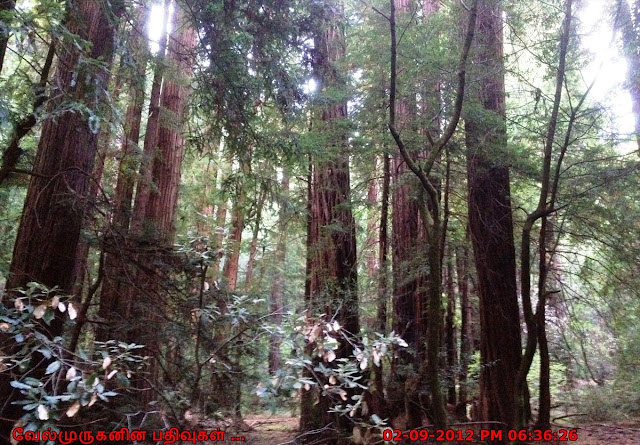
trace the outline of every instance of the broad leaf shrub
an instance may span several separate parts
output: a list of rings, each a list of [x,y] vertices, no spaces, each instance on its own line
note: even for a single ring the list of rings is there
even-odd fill
[[[379,368],[385,360],[388,366],[395,351],[409,347],[407,343],[393,331],[387,336],[378,333],[368,336],[359,337],[347,331],[334,319],[301,317],[287,341],[291,350],[291,358],[286,361],[284,368],[278,371],[269,381],[262,384],[258,393],[262,398],[283,397],[296,397],[300,392],[318,388],[323,396],[331,398],[334,403],[330,411],[349,417],[354,425],[354,433],[362,428],[378,435],[389,426],[389,419],[383,419],[368,406],[366,394],[369,389],[368,378],[373,367]],[[338,353],[340,344],[349,343],[353,352],[349,356],[339,358]]]
[[[59,336],[51,338],[46,334],[47,328],[57,317],[67,323],[74,323],[78,313],[78,306],[68,297],[59,295],[56,288],[50,289],[40,284],[31,282],[25,289],[16,290],[12,306],[0,304],[0,333],[2,340],[0,355],[0,372],[11,374],[11,386],[19,390],[23,398],[13,403],[22,406],[24,414],[15,426],[25,432],[49,430],[59,432],[63,426],[74,426],[74,418],[92,409],[96,409],[96,402],[106,402],[119,394],[117,390],[128,387],[132,373],[140,367],[144,359],[134,353],[143,346],[113,341],[103,342],[94,342],[90,351],[79,349],[74,352],[65,348],[65,339]]]

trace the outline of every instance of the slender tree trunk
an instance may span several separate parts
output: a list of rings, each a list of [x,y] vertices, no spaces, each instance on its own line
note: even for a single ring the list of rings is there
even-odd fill
[[[502,13],[499,2],[495,0],[480,0],[478,11],[477,44],[474,57],[477,70],[475,74],[478,89],[475,93],[475,100],[482,108],[480,112],[476,110],[465,117],[465,127],[468,155],[468,188],[469,226],[474,251],[480,301],[481,341],[480,408],[480,420],[503,422],[504,428],[516,427],[517,422],[514,402],[520,392],[520,388],[516,387],[516,377],[521,360],[520,325],[516,281],[515,253],[510,198],[509,167],[500,161],[506,157],[502,154],[506,149],[506,139]]]
[[[280,326],[283,320],[285,280],[284,277],[286,262],[287,240],[286,231],[289,212],[287,208],[289,196],[289,180],[288,173],[285,168],[282,173],[281,188],[281,199],[278,214],[278,238],[275,255],[275,267],[273,281],[270,292],[270,310],[274,325]],[[280,350],[281,340],[280,336],[276,334],[270,337],[269,348],[269,372],[272,376],[282,365]]]
[[[572,110],[564,142],[561,146],[557,157],[554,178],[552,168],[552,161],[562,94],[564,84],[566,61],[570,41],[572,13],[572,0],[566,0],[565,18],[559,41],[559,56],[553,105],[546,132],[540,181],[541,185],[538,206],[526,219],[522,230],[521,245],[521,289],[524,315],[527,328],[527,340],[524,354],[517,377],[517,383],[522,389],[522,400],[526,399],[526,377],[535,354],[536,344],[540,345],[541,362],[540,409],[538,422],[544,429],[550,425],[550,411],[549,360],[547,343],[545,314],[547,293],[546,286],[548,261],[547,256],[547,217],[554,212],[555,201],[562,162],[569,143],[572,125],[578,109]],[[534,224],[538,219],[542,220],[538,240],[539,263],[538,302],[534,314],[531,301],[531,234]],[[521,413],[521,423],[528,419]],[[577,104],[579,108],[586,96]],[[514,410],[521,408],[516,404]]]
[[[437,190],[429,176],[432,168],[456,130],[461,114],[466,82],[466,64],[474,34],[478,2],[474,1],[470,11],[469,22],[458,67],[458,80],[455,99],[450,120],[444,129],[440,138],[434,141],[432,137],[427,136],[430,146],[424,161],[418,164],[407,147],[396,126],[396,107],[398,66],[397,35],[394,0],[390,0],[390,25],[391,47],[390,53],[389,130],[406,164],[419,180],[425,200],[418,201],[423,230],[426,235],[428,249],[426,258],[430,276],[426,309],[426,315],[429,319],[426,334],[427,346],[426,361],[421,364],[419,377],[428,381],[430,397],[429,416],[437,428],[446,428],[447,417],[440,385],[439,355],[442,325],[441,301],[442,275],[442,256],[440,251],[443,223],[440,211],[440,198]]]
[[[388,253],[389,249],[388,234],[388,225],[390,182],[391,178],[390,169],[391,164],[389,155],[385,153],[383,157],[382,187],[381,194],[381,211],[378,238],[378,300],[376,322],[375,330],[385,336],[387,332],[387,312],[389,269],[389,262]],[[369,388],[372,396],[371,401],[371,411],[377,414],[382,418],[389,418],[389,410],[387,402],[385,398],[385,388],[383,380],[384,370],[382,360],[379,365],[373,369],[373,381]]]
[[[378,237],[379,237],[377,212],[373,210],[378,206],[379,198],[379,182],[376,176],[369,180],[366,202],[367,208],[367,235],[364,243],[365,257],[365,262],[368,275],[371,278],[377,277],[379,272],[380,267],[376,250],[379,245]],[[377,176],[378,172],[378,158],[376,157],[373,163],[373,167],[374,175]]]
[[[2,71],[7,46],[10,35],[7,29],[0,29],[0,74]],[[15,6],[15,0],[0,0],[0,13],[7,16],[14,10]]]
[[[252,288],[253,283],[253,274],[258,247],[258,242],[262,220],[262,214],[267,192],[262,188],[257,199],[252,237],[250,244],[249,253],[245,278],[244,287],[245,292]]]
[[[74,288],[73,271],[82,224],[85,215],[99,133],[93,130],[86,114],[74,112],[44,122],[34,165],[35,175],[31,179],[14,249],[7,288],[23,287],[30,281],[36,281],[50,287],[58,286],[62,293],[72,293]],[[119,18],[124,9],[122,2],[112,2],[109,11],[102,2],[86,1],[68,16],[67,28],[92,44],[90,52],[84,56],[94,60],[101,59],[104,64],[78,64],[81,54],[71,42],[59,52],[61,62],[57,69],[54,93],[48,109],[54,111],[71,95],[73,100],[88,104],[101,103],[108,98],[95,99],[96,91],[106,91],[109,82],[110,68],[114,47],[115,18]],[[20,395],[8,383],[16,377],[4,372],[0,380],[0,437],[7,441],[13,424],[23,415],[22,407],[10,404]],[[63,329],[62,318],[57,318],[44,332],[51,338],[61,334]],[[44,372],[44,368],[38,367],[32,371],[35,377]],[[98,116],[101,110],[93,110]]]
[[[457,338],[454,318],[456,309],[456,296],[454,288],[454,266],[450,255],[446,264],[446,286],[447,302],[445,322],[445,343],[447,362],[447,403],[455,406],[457,401],[456,394],[456,375],[455,370],[457,367],[457,357],[456,342]]]
[[[460,365],[460,369],[458,377],[459,388],[458,399],[459,403],[456,407],[456,413],[459,418],[467,418],[466,407],[468,402],[470,402],[468,391],[468,368],[471,358],[473,350],[473,346],[472,333],[470,328],[471,318],[471,307],[469,299],[469,254],[466,244],[456,249],[456,271],[458,287],[458,292],[460,296],[460,356],[459,361]]]
[[[224,265],[223,272],[224,282],[228,291],[235,291],[237,282],[239,269],[239,260],[241,251],[242,235],[245,225],[245,209],[247,197],[244,184],[239,184],[236,196],[233,201],[231,229],[227,243],[226,252],[227,257]],[[241,169],[245,175],[248,171],[248,164],[241,162]]]
[[[225,198],[224,201],[219,204],[216,210],[216,217],[215,219],[216,231],[214,239],[215,241],[215,245],[216,255],[212,263],[212,267],[216,278],[220,278],[220,261],[224,253],[224,234],[226,225],[227,211],[227,203]]]
[[[425,339],[427,328],[426,310],[430,270],[423,264],[428,249],[426,237],[420,217],[420,201],[424,198],[415,176],[410,171],[401,154],[397,150],[392,157],[391,180],[392,229],[391,234],[394,331],[406,341],[412,351],[400,350],[393,362],[392,379],[389,386],[390,407],[392,419],[402,413],[407,419],[407,428],[416,428],[422,425],[423,408],[419,399],[422,383],[418,376],[420,366],[425,360]],[[416,110],[414,85],[408,85],[406,94],[398,95],[396,106],[396,125],[404,132],[410,134],[415,131]],[[409,26],[412,18],[409,0],[394,0],[395,18],[401,26]],[[420,150],[412,149],[412,156],[418,157]],[[399,65],[397,72],[403,70]]]
[[[36,97],[30,114],[22,118],[15,127],[12,135],[7,146],[3,152],[2,159],[2,165],[0,169],[0,185],[15,170],[22,154],[22,150],[19,145],[22,138],[28,134],[37,123],[37,115],[39,108],[43,106],[47,100],[46,87],[53,62],[55,53],[55,43],[52,41],[49,46],[48,52],[42,70],[38,84],[35,89]]]

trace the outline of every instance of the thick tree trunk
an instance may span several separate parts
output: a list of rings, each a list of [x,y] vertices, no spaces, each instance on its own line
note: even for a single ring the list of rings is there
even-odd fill
[[[136,12],[136,19],[130,32],[131,42],[131,50],[138,63],[137,68],[130,73],[128,92],[130,99],[125,116],[124,135],[119,154],[120,160],[116,182],[115,203],[112,216],[110,233],[105,237],[104,281],[100,297],[99,316],[108,323],[99,326],[95,337],[100,341],[106,341],[112,337],[114,332],[121,332],[121,327],[113,325],[128,318],[128,312],[125,308],[129,306],[121,297],[126,288],[131,285],[135,271],[131,264],[133,252],[129,231],[136,174],[140,158],[137,151],[141,132],[142,112],[145,94],[145,82],[148,53],[142,31],[148,15],[148,8],[142,3]],[[159,101],[160,88],[159,79],[155,79],[152,100]],[[147,133],[147,137],[156,136],[152,131]],[[164,44],[160,44],[161,50],[164,51]]]
[[[514,411],[514,400],[520,391],[515,382],[521,358],[521,337],[516,282],[515,252],[510,198],[509,167],[501,162],[506,146],[502,13],[498,0],[480,0],[478,9],[477,44],[474,57],[477,70],[475,74],[478,90],[474,94],[476,103],[482,108],[468,113],[465,119],[466,140],[468,152],[468,189],[469,225],[478,279],[481,329],[480,420],[503,422],[503,428],[515,427],[518,415]]]
[[[110,246],[111,254],[125,265],[120,275],[106,277],[112,281],[101,303],[100,314],[109,323],[110,332],[101,334],[122,340],[146,345],[145,354],[150,357],[146,378],[136,378],[133,385],[138,391],[139,401],[144,404],[152,400],[155,395],[150,389],[160,384],[158,362],[162,342],[160,325],[165,304],[161,291],[162,285],[175,266],[172,251],[175,233],[175,219],[184,148],[182,133],[185,106],[190,90],[188,82],[192,68],[192,51],[195,45],[195,34],[187,20],[183,4],[177,1],[173,18],[173,32],[167,48],[167,67],[160,72],[156,72],[150,98],[150,113],[144,145],[144,155],[129,233],[123,237],[114,238],[114,246]],[[115,321],[124,321],[123,325],[117,326]],[[121,215],[123,224],[127,216]],[[121,230],[126,233],[124,225]]]
[[[355,222],[351,211],[348,144],[343,122],[347,115],[346,98],[335,99],[335,91],[344,88],[342,74],[337,72],[336,64],[345,56],[344,37],[342,30],[344,18],[343,4],[336,2],[316,12],[323,18],[321,27],[316,31],[313,58],[314,69],[320,84],[320,94],[325,95],[321,119],[316,121],[318,134],[323,138],[324,153],[313,158],[310,179],[310,205],[308,242],[309,274],[306,297],[309,314],[324,313],[328,320],[335,319],[341,324],[342,330],[353,335],[359,335]],[[302,431],[312,431],[332,424],[338,437],[351,434],[352,423],[343,416],[328,411],[333,405],[344,402],[329,395],[323,396],[317,387],[303,392],[300,423]],[[341,339],[336,354],[336,358],[347,357],[352,353],[352,344]],[[321,388],[327,382],[318,382]],[[325,365],[333,366],[335,361]],[[337,437],[333,443],[341,441]]]
[[[74,268],[82,223],[85,215],[99,133],[83,113],[73,112],[44,122],[34,165],[36,175],[32,176],[14,249],[7,288],[23,287],[30,281],[36,281],[50,287],[58,286],[63,294],[74,291]],[[92,44],[90,53],[84,56],[94,60],[101,59],[106,65],[78,64],[81,54],[71,42],[60,50],[60,62],[56,74],[55,89],[49,110],[53,111],[71,96],[73,100],[91,105],[108,99],[95,100],[96,91],[106,91],[110,73],[109,66],[113,56],[115,21],[124,10],[122,2],[112,3],[109,11],[101,1],[85,1],[68,16],[68,28]],[[3,372],[0,381],[0,419],[0,436],[6,440],[13,424],[23,414],[22,407],[10,404],[20,395],[8,383],[15,377]],[[62,333],[62,318],[53,322],[46,332],[51,338]],[[34,376],[45,370],[39,367],[33,371]],[[79,76],[77,70],[84,71]],[[93,110],[99,116],[99,110]]]
[[[143,2],[136,11],[136,20],[132,27],[130,34],[131,38],[131,51],[137,63],[136,69],[129,73],[130,78],[128,89],[129,102],[126,111],[124,125],[124,137],[120,148],[118,173],[115,196],[115,208],[113,214],[113,226],[116,231],[128,232],[130,222],[136,172],[139,166],[139,146],[145,91],[147,62],[149,57],[146,40],[142,38],[149,15],[149,9]],[[160,44],[162,51],[165,44]],[[166,20],[165,25],[161,28],[166,28]]]
[[[167,23],[170,0],[164,0],[163,9],[164,13],[161,30],[157,60],[157,64],[152,82],[149,103],[149,115],[148,115],[142,155],[140,162],[139,175],[136,191],[135,200],[130,223],[130,231],[133,236],[138,237],[145,235],[146,209],[149,202],[153,181],[153,169],[159,141],[159,130],[161,118],[161,100],[163,78],[165,71],[165,64],[166,50],[169,37],[167,33]]]
[[[182,135],[185,109],[190,91],[189,82],[193,66],[192,53],[195,43],[195,32],[188,22],[186,6],[181,2],[175,2],[172,37],[169,41],[168,54],[170,65],[163,82],[160,108],[163,118],[158,129],[158,151],[153,161],[152,178],[154,186],[150,192],[144,219],[145,235],[150,235],[160,250],[161,257],[172,251],[176,230],[175,224],[181,171],[184,154],[184,140]],[[164,306],[164,300],[158,293],[157,279],[163,274],[154,266],[157,259],[153,253],[151,257],[145,256],[141,259],[144,267],[138,271],[144,275],[153,270],[156,277],[150,276],[148,301],[142,301],[143,320],[148,320],[143,329],[146,331],[143,337],[148,339],[146,346],[151,357],[149,369],[152,384],[159,383],[158,359],[161,353],[160,347],[163,343],[159,326]],[[154,394],[147,390],[145,400],[150,401]],[[172,261],[169,257],[167,267],[173,268]]]

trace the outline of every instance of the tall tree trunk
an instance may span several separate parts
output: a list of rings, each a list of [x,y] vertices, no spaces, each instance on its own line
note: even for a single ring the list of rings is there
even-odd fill
[[[116,320],[128,320],[128,315],[124,308],[128,305],[121,300],[121,294],[127,286],[130,286],[134,271],[131,266],[132,245],[129,236],[129,226],[131,221],[132,205],[136,172],[139,166],[138,150],[142,119],[142,109],[144,104],[146,72],[148,53],[147,44],[142,31],[149,15],[149,8],[143,2],[136,11],[136,17],[130,32],[131,50],[137,62],[137,66],[129,74],[128,88],[129,102],[126,110],[124,126],[124,135],[119,154],[118,174],[116,182],[115,199],[109,235],[105,238],[104,281],[100,297],[99,316],[108,323],[99,326],[95,337],[100,341],[107,341],[119,328],[112,325]],[[155,79],[154,96],[157,103],[159,99],[159,80]],[[161,36],[165,34],[166,20],[163,20]],[[161,43],[160,47],[163,53],[165,44]]]
[[[377,177],[378,173],[378,158],[376,157],[373,162],[374,178],[370,178],[368,188],[366,201],[367,211],[367,235],[364,243],[365,257],[365,262],[367,271],[369,278],[378,277],[380,267],[376,250],[379,245],[378,237],[379,237],[377,212],[373,210],[378,206],[379,198],[379,182]]]
[[[150,15],[150,8],[142,2],[137,8],[135,21],[130,32],[132,57],[136,60],[136,68],[129,73],[128,92],[129,101],[126,111],[124,125],[124,135],[120,150],[118,172],[115,195],[115,208],[113,214],[113,226],[116,231],[128,232],[130,222],[132,202],[135,183],[135,174],[139,166],[139,147],[142,119],[142,113],[145,97],[146,71],[148,63],[149,53],[147,42],[143,37],[146,24]],[[166,35],[166,20],[163,20],[161,35]],[[159,50],[164,51],[165,44],[161,42]]]
[[[392,418],[402,413],[407,419],[407,428],[416,428],[422,425],[423,408],[419,399],[422,383],[418,376],[419,369],[424,360],[427,316],[425,318],[429,280],[429,271],[423,262],[428,248],[425,232],[421,229],[420,208],[419,201],[423,199],[420,186],[415,177],[410,171],[401,154],[397,150],[392,157],[391,174],[392,234],[391,238],[394,330],[406,341],[412,351],[400,350],[397,357],[393,362],[392,379],[389,386],[389,406]],[[416,120],[415,85],[408,85],[406,94],[398,95],[396,106],[396,124],[400,130],[408,133],[415,132]],[[412,19],[409,0],[394,0],[395,17],[400,26],[409,26]],[[420,150],[412,149],[412,156],[417,157]],[[398,73],[402,70],[402,66],[398,66]]]
[[[396,113],[397,79],[398,70],[397,35],[394,0],[390,0],[390,28],[391,46],[390,53],[389,130],[406,165],[418,178],[425,199],[418,201],[423,230],[426,235],[428,249],[426,258],[430,276],[426,309],[426,315],[429,319],[426,334],[427,346],[426,361],[421,363],[420,377],[426,379],[429,385],[430,400],[429,413],[431,420],[437,428],[446,428],[447,418],[440,382],[439,355],[442,325],[441,301],[442,275],[442,257],[440,250],[442,239],[443,220],[440,211],[440,197],[433,181],[429,177],[432,168],[456,130],[461,114],[466,82],[466,64],[474,34],[478,2],[475,0],[470,11],[469,22],[463,45],[461,56],[458,65],[457,88],[451,117],[439,138],[435,140],[427,134],[430,147],[423,161],[419,163],[415,160],[396,127]]]
[[[249,172],[249,164],[244,161],[240,161],[243,179],[238,180],[236,195],[233,200],[233,205],[231,213],[232,218],[230,231],[227,243],[226,252],[227,257],[223,269],[224,284],[229,291],[235,291],[239,272],[239,260],[241,251],[242,235],[245,225],[245,209],[247,198],[247,194],[243,183],[245,175]]]
[[[154,159],[152,171],[153,186],[145,210],[144,224],[160,249],[162,255],[172,251],[176,230],[175,226],[179,188],[184,151],[184,140],[182,135],[185,109],[190,91],[189,80],[191,76],[193,64],[193,50],[195,46],[195,32],[187,18],[187,4],[177,1],[174,5],[173,29],[167,52],[170,65],[163,83],[160,107],[163,118],[158,129],[158,152]],[[144,328],[149,340],[146,346],[151,357],[149,369],[151,382],[156,385],[159,381],[158,360],[161,354],[160,345],[163,344],[158,327],[165,302],[157,293],[157,282],[152,282],[150,288],[149,300],[143,302],[143,320],[148,320]],[[152,256],[143,258],[147,270],[154,270],[154,263],[156,259]],[[145,400],[149,401],[154,394],[147,390]],[[168,259],[168,266],[172,267],[173,260]],[[159,275],[156,270],[156,280]]]
[[[173,30],[167,48],[167,65],[160,74],[156,72],[150,100],[150,113],[145,139],[144,156],[139,183],[131,220],[131,228],[123,246],[132,267],[124,270],[125,280],[120,282],[121,288],[116,290],[118,305],[101,307],[101,314],[109,323],[121,317],[125,324],[118,329],[112,322],[110,334],[118,339],[147,345],[144,353],[150,357],[146,378],[138,377],[134,382],[141,405],[150,402],[155,395],[151,389],[160,384],[158,360],[161,354],[162,332],[159,328],[165,304],[160,291],[162,284],[175,265],[172,252],[175,233],[175,219],[184,148],[182,133],[185,107],[190,90],[188,83],[193,65],[192,54],[195,43],[195,34],[187,19],[187,12],[182,2],[176,2],[172,26]],[[113,248],[115,254],[122,254]]]
[[[257,198],[255,213],[254,223],[252,237],[249,248],[249,256],[247,264],[247,268],[245,277],[244,288],[245,292],[249,290],[253,285],[253,274],[257,252],[260,230],[262,222],[262,214],[264,205],[266,198],[266,192],[262,187]]]
[[[446,289],[447,301],[445,321],[445,340],[447,372],[447,403],[455,406],[457,401],[456,394],[456,375],[455,370],[457,367],[457,352],[456,347],[457,341],[456,329],[454,320],[456,308],[456,294],[454,288],[454,271],[453,262],[450,254],[446,264]]]
[[[375,330],[385,336],[387,332],[387,313],[389,270],[388,250],[389,252],[388,231],[389,199],[391,174],[390,169],[391,161],[389,155],[385,153],[383,156],[383,165],[382,180],[380,221],[378,235],[378,299]],[[388,418],[390,414],[387,402],[385,398],[385,388],[383,380],[384,370],[382,360],[378,366],[373,368],[373,378],[369,388],[371,395],[371,412],[378,414],[382,418]]]
[[[212,267],[215,279],[220,279],[220,261],[224,254],[224,234],[226,225],[227,213],[227,202],[225,197],[216,208],[215,223],[214,249],[216,254],[212,263]]]
[[[127,108],[124,139],[121,146],[121,156],[116,183],[115,207],[113,211],[111,233],[105,238],[105,270],[98,314],[106,323],[98,327],[96,338],[101,342],[117,336],[132,342],[141,341],[134,336],[125,333],[132,328],[130,321],[133,295],[132,293],[137,274],[136,257],[137,246],[134,238],[139,236],[144,223],[144,209],[142,203],[147,200],[151,185],[151,161],[157,145],[162,81],[167,40],[166,30],[169,0],[165,0],[158,54],[158,65],[154,73],[149,102],[149,115],[147,122],[142,158],[136,154],[140,137],[146,66],[148,53],[142,31],[149,12],[147,5],[141,5],[136,13],[136,21],[131,32],[132,50],[137,56],[139,65],[132,75],[129,91],[131,99]],[[140,176],[136,197],[135,215],[132,205],[136,174],[138,167]]]
[[[171,0],[164,0],[163,11],[163,16],[157,61],[150,93],[149,108],[142,156],[140,161],[139,176],[130,224],[130,230],[132,235],[139,237],[143,235],[146,213],[146,208],[149,203],[153,179],[153,169],[159,141],[159,130],[161,118],[161,98],[163,77],[166,69],[165,64],[166,52],[169,36],[167,32],[167,22]]]
[[[289,196],[289,180],[288,173],[285,168],[282,173],[281,188],[281,199],[278,212],[278,240],[276,246],[274,275],[270,293],[270,310],[274,325],[280,326],[283,319],[285,279],[284,279],[287,244],[286,228],[289,212],[287,208]],[[273,375],[276,371],[282,367],[280,351],[281,338],[278,334],[270,336],[269,347],[269,358],[268,365],[270,374]]]
[[[548,235],[547,228],[548,216],[555,211],[555,202],[563,159],[569,144],[571,129],[578,109],[583,102],[586,95],[579,101],[577,108],[571,111],[564,141],[560,148],[557,158],[554,173],[552,167],[553,151],[556,144],[556,133],[563,89],[565,85],[565,69],[570,40],[572,15],[572,0],[566,0],[565,18],[559,41],[559,55],[554,98],[552,109],[547,126],[540,177],[541,188],[537,207],[526,219],[522,229],[521,246],[521,289],[524,315],[527,328],[527,340],[524,354],[517,377],[517,383],[522,389],[523,403],[526,396],[526,377],[535,354],[536,344],[540,346],[541,361],[540,380],[540,409],[538,422],[544,429],[550,425],[550,402],[551,398],[549,384],[550,368],[546,335],[546,321],[545,316],[547,292],[546,285],[548,260],[547,255]],[[539,265],[538,278],[538,302],[534,314],[531,301],[531,233],[534,225],[538,219],[542,220],[538,240]],[[521,421],[527,420],[523,413]],[[521,408],[516,405],[513,409]]]
[[[337,63],[345,56],[345,45],[343,32],[344,12],[342,3],[337,1],[317,11],[321,24],[314,34],[313,67],[320,84],[320,94],[324,96],[321,119],[316,121],[318,135],[322,135],[325,150],[312,159],[310,190],[310,205],[308,243],[309,270],[310,274],[305,297],[310,314],[324,313],[328,320],[335,319],[341,324],[342,330],[353,335],[359,335],[355,222],[351,210],[348,144],[344,121],[347,117],[347,101],[345,97],[336,98],[336,91],[344,92],[343,74],[338,72]],[[328,394],[323,396],[317,387],[303,392],[300,423],[302,431],[311,431],[332,424],[340,437],[351,433],[352,424],[348,419],[335,413],[328,412],[331,407],[343,401]],[[352,344],[340,338],[336,358],[347,357],[352,353]],[[320,381],[320,388],[327,382]],[[333,443],[338,443],[341,439],[335,439]],[[334,362],[326,364],[332,366]]]
[[[478,11],[477,42],[474,57],[477,69],[474,73],[477,85],[474,101],[482,108],[465,115],[467,153],[469,227],[474,251],[480,301],[481,339],[480,420],[503,422],[505,428],[514,427],[518,421],[513,402],[520,390],[516,385],[516,375],[521,362],[520,325],[516,281],[516,268],[510,196],[509,167],[503,163],[506,140],[502,12],[498,0],[480,0]]]
[[[23,287],[30,281],[36,281],[50,287],[58,286],[63,294],[74,291],[73,272],[82,224],[87,207],[87,202],[99,134],[85,114],[74,112],[44,122],[34,165],[35,174],[31,179],[14,249],[7,288]],[[123,2],[112,2],[110,8],[98,1],[81,2],[78,9],[69,14],[67,26],[72,32],[93,44],[87,58],[103,63],[77,65],[81,56],[77,46],[70,42],[60,49],[60,62],[56,74],[55,89],[48,109],[53,112],[69,97],[90,107],[95,103],[104,103],[106,96],[96,101],[95,92],[106,91],[109,80],[110,68],[114,47],[115,18],[119,18],[124,9]],[[2,372],[0,379],[0,436],[7,441],[13,424],[23,415],[22,407],[11,404],[20,394],[8,384],[15,376]],[[63,329],[62,318],[57,318],[45,331],[50,338],[61,334]],[[44,368],[38,367],[32,371],[34,376],[44,372]],[[95,115],[102,115],[101,110],[93,109]]]
[[[459,403],[456,407],[456,413],[460,419],[467,416],[466,411],[466,406],[469,401],[468,382],[468,368],[473,351],[473,344],[471,328],[471,307],[469,299],[469,255],[466,241],[464,245],[456,249],[456,271],[458,287],[458,292],[460,296],[460,355],[459,359],[460,369],[458,377],[459,388],[458,399]]]

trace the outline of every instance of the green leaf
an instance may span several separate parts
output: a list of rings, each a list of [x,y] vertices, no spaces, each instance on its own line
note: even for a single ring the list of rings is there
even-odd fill
[[[41,384],[40,380],[37,379],[32,377],[26,377],[23,382],[33,387],[37,387],[41,386]]]
[[[25,390],[29,390],[33,388],[32,387],[21,382],[17,381],[11,381],[10,384],[13,387],[17,389]]]
[[[59,370],[61,365],[61,362],[57,360],[48,365],[45,372],[46,375],[51,374]]]
[[[47,348],[38,348],[37,351],[38,352],[43,355],[46,359],[50,359],[52,356],[52,355],[51,351]]]
[[[53,309],[49,308],[45,311],[45,312],[43,316],[43,321],[49,326],[55,317],[55,312]]]

